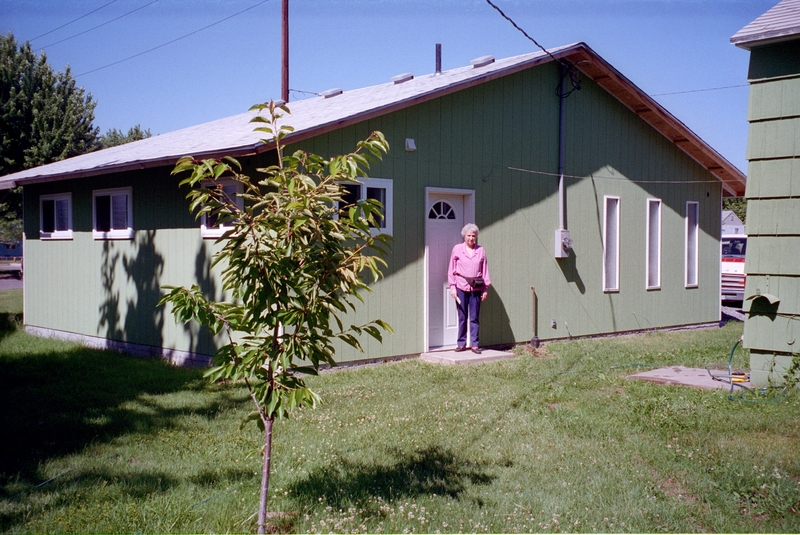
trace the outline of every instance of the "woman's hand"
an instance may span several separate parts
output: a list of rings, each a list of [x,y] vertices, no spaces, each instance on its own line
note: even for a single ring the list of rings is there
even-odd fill
[[[481,301],[485,301],[488,296],[488,291],[484,291],[481,296]]]
[[[453,286],[450,287],[450,292],[451,296],[455,299],[457,298],[457,291],[455,287]]]

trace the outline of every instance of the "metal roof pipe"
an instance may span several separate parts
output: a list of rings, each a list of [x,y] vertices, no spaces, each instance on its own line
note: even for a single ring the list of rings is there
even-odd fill
[[[559,62],[560,83],[558,88],[559,106],[558,158],[558,227],[555,232],[554,249],[554,254],[555,258],[568,258],[572,245],[571,239],[565,223],[565,210],[566,212],[564,181],[565,155],[565,108],[567,93],[567,78],[569,74],[568,68]]]
[[[439,42],[435,46],[435,74],[439,76],[442,72],[442,46]]]

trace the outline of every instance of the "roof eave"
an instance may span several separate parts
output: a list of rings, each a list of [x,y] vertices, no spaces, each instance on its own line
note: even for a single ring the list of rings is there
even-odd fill
[[[249,145],[227,149],[202,152],[175,156],[171,155],[159,158],[141,160],[119,164],[105,165],[96,168],[84,169],[55,174],[34,175],[20,179],[3,181],[0,176],[0,190],[12,189],[20,185],[37,184],[92,177],[109,174],[168,166],[174,166],[181,157],[190,156],[197,160],[226,156],[237,158],[249,156],[261,153],[272,148],[271,144],[258,143],[254,145]]]
[[[749,51],[758,46],[770,45],[797,39],[800,34],[800,26],[796,26],[791,28],[784,28],[779,30],[763,32],[759,34],[743,36],[739,37],[735,36],[730,39],[731,43],[738,47]]]

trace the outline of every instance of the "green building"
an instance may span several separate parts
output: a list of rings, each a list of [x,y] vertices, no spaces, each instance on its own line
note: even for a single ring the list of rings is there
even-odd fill
[[[800,120],[800,0],[784,0],[732,36],[730,42],[750,52],[749,72],[750,94],[748,109],[749,130],[747,151],[749,180],[746,188],[748,245],[745,264],[746,282],[744,307],[748,315],[745,323],[744,344],[751,353],[751,384],[764,387],[772,381],[780,382],[791,360],[792,354],[800,352],[800,267]]]
[[[343,346],[337,357],[341,361],[407,356],[455,346],[455,307],[446,290],[446,261],[464,223],[476,222],[488,255],[493,284],[481,316],[481,345],[496,346],[520,342],[719,323],[721,197],[744,195],[745,175],[582,42],[554,50],[499,60],[486,56],[458,69],[420,76],[398,75],[386,84],[350,91],[330,90],[310,99],[289,103],[290,150],[301,148],[327,156],[349,151],[372,131],[382,130],[393,148],[356,194],[382,198],[386,206],[385,230],[395,238],[385,278],[377,283],[354,319],[384,318],[395,331],[380,344],[366,338],[364,355]],[[2,177],[0,187],[23,186],[25,202],[25,324],[30,333],[76,339],[91,345],[162,355],[178,363],[205,362],[216,342],[195,325],[176,325],[168,311],[156,306],[163,285],[199,285],[210,294],[220,293],[220,278],[209,267],[219,229],[195,220],[171,170],[178,157],[236,155],[250,171],[275,160],[275,150],[252,132],[251,112]]]

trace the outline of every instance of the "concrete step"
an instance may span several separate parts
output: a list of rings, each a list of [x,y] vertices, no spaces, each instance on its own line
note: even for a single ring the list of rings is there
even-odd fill
[[[450,365],[460,365],[475,364],[515,358],[515,354],[511,352],[492,349],[483,349],[482,354],[476,354],[469,350],[461,352],[456,352],[453,350],[442,350],[423,353],[420,355],[420,359],[427,362]]]

